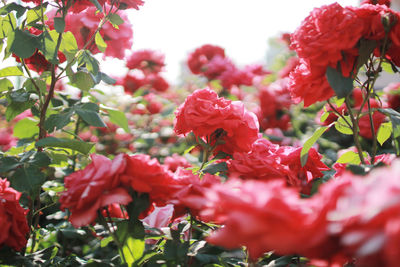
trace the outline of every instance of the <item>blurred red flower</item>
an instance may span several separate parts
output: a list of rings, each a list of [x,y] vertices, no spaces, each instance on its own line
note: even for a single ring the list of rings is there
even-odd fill
[[[28,211],[22,208],[19,203],[19,200],[22,194],[10,187],[10,183],[5,179],[0,179],[0,226],[1,224],[0,233],[0,247],[5,245],[15,250],[20,251],[26,246],[27,242],[26,237],[29,231],[28,222],[27,224],[26,215]]]

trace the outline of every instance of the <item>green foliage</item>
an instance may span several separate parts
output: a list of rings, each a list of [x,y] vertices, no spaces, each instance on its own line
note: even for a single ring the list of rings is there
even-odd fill
[[[389,139],[392,134],[393,129],[392,127],[392,123],[390,122],[385,122],[387,123],[382,123],[378,130],[377,135],[377,140],[381,146]]]
[[[41,47],[41,45],[39,39],[40,38],[28,32],[29,31],[24,31],[17,28],[14,32],[9,34],[7,43],[9,47],[9,51],[15,54],[19,57],[23,59],[31,57],[36,50],[37,49]]]
[[[13,134],[16,137],[20,139],[29,138],[33,137],[39,133],[38,122],[37,120],[30,118],[24,118],[16,123],[14,127]]]
[[[341,117],[340,116],[335,124],[335,127],[337,131],[343,134],[348,135],[352,135],[353,133],[353,131],[348,124],[350,124],[352,127],[351,121],[349,116],[343,116],[343,118]]]
[[[329,66],[327,67],[326,76],[328,81],[330,85],[335,92],[338,98],[343,98],[347,96],[352,92],[353,88],[353,79],[350,77],[344,77],[340,70],[335,69]]]
[[[79,152],[83,154],[88,154],[94,145],[94,143],[86,142],[78,140],[62,138],[50,137],[46,137],[36,142],[35,146],[38,147],[53,147],[66,148],[74,150]]]
[[[131,132],[130,131],[128,123],[128,120],[124,112],[120,111],[119,110],[103,106],[102,105],[102,109],[106,110],[108,112],[109,116],[111,122],[121,127],[127,133]]]
[[[100,51],[105,52],[106,48],[107,48],[107,44],[104,41],[102,37],[98,31],[95,36],[95,42],[97,46]]]
[[[65,29],[65,20],[61,17],[54,17],[54,27],[57,33],[63,33]]]
[[[323,127],[319,127],[309,139],[305,142],[301,151],[300,157],[301,161],[301,165],[304,166],[306,165],[308,158],[308,153],[311,148],[316,141],[320,138],[325,131],[329,129],[329,127],[327,126],[321,126]]]
[[[10,67],[7,67],[0,70],[0,77],[13,76],[22,76],[24,75],[20,67],[14,66]]]

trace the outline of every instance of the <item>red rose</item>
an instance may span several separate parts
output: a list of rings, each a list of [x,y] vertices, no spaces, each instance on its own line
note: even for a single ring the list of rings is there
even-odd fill
[[[61,209],[69,208],[71,215],[69,219],[74,227],[78,227],[87,225],[93,222],[97,216],[97,211],[101,208],[115,203],[124,205],[129,203],[132,199],[125,188],[121,186],[120,177],[125,169],[126,164],[126,159],[123,154],[117,155],[112,161],[104,156],[92,154],[92,162],[84,169],[71,174],[65,178],[65,190],[60,197]]]
[[[334,91],[330,86],[325,75],[326,69],[325,67],[313,67],[308,64],[305,60],[301,59],[300,60],[299,65],[295,69],[289,76],[290,79],[289,84],[289,89],[291,93],[292,98],[295,103],[299,103],[304,100],[304,106],[307,107],[311,105],[318,101],[324,101],[328,99],[334,95]]]
[[[205,89],[196,90],[192,95],[188,96],[184,103],[175,111],[176,117],[174,129],[177,134],[186,134],[192,131],[197,137],[204,138],[209,138],[209,143],[213,144],[217,139],[226,142],[217,148],[229,154],[235,151],[249,151],[253,142],[258,138],[258,132],[259,126],[255,114],[246,110],[242,102],[236,101],[233,102],[220,97],[213,91],[208,88]]]
[[[164,159],[164,164],[170,171],[174,172],[179,168],[177,167],[188,168],[192,166],[186,159],[186,158],[175,153],[171,155],[173,156],[169,156]]]
[[[27,242],[26,236],[29,231],[29,229],[26,218],[27,211],[20,206],[19,201],[21,193],[17,191],[10,187],[10,183],[5,179],[0,179],[0,226],[1,224],[0,233],[0,247],[5,245],[15,250],[20,251],[26,246]]]
[[[169,83],[161,76],[157,74],[149,74],[146,78],[148,83],[150,84],[151,88],[159,92],[165,92],[169,87]]]
[[[262,87],[259,92],[260,106],[261,111],[259,115],[259,120],[260,124],[263,129],[274,128],[279,128],[283,130],[287,130],[290,126],[290,117],[287,111],[290,107],[292,103],[288,87],[289,83],[289,78],[284,78],[276,81],[268,86]]]
[[[138,69],[142,70],[145,74],[155,73],[156,74],[163,70],[164,65],[165,67],[164,60],[164,55],[156,51],[148,50],[141,50],[133,53],[127,60],[127,67],[130,69]]]
[[[335,67],[337,62],[342,59],[342,51],[353,48],[361,37],[363,29],[363,21],[352,11],[346,8],[341,7],[337,2],[333,4],[315,8],[296,30],[291,36],[291,48],[295,50],[300,57],[311,61],[312,65],[325,66],[332,65]]]
[[[142,193],[148,193],[150,197],[150,201],[155,203],[159,206],[164,206],[174,190],[177,183],[173,180],[172,173],[168,171],[166,167],[160,164],[156,158],[152,158],[148,155],[140,154],[129,156],[127,156],[127,165],[124,174],[121,178],[123,185],[131,187],[136,191]]]
[[[107,45],[104,55],[121,59],[124,59],[126,49],[130,49],[132,45],[132,38],[133,34],[132,30],[132,26],[129,22],[125,13],[120,12],[118,13],[125,22],[118,26],[120,29],[115,29],[109,22],[105,23],[100,31],[100,33]],[[87,43],[95,32],[103,16],[101,12],[96,14],[97,8],[91,5],[85,12],[77,13],[69,13],[66,17],[65,22],[66,24],[65,31],[71,31],[74,35],[77,41],[78,47],[81,48]],[[99,53],[100,52],[93,41],[87,48],[94,54]]]
[[[207,44],[201,47],[196,49],[194,52],[189,55],[187,63],[189,67],[190,70],[195,74],[199,74],[205,71],[206,66],[214,57],[219,56],[223,58],[225,57],[225,53],[223,48]]]
[[[383,89],[384,95],[387,101],[388,107],[398,111],[399,109],[400,111],[400,83],[391,83]]]

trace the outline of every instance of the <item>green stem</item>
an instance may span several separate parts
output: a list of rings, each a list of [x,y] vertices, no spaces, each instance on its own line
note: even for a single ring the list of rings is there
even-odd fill
[[[349,96],[348,95],[345,99],[345,103],[349,113],[350,118],[352,122],[353,128],[352,126],[353,133],[353,137],[355,145],[357,149],[360,160],[362,164],[365,164],[365,159],[364,161],[363,153],[360,142],[359,141],[359,130],[358,123],[355,117],[354,116],[351,105],[349,100]]]

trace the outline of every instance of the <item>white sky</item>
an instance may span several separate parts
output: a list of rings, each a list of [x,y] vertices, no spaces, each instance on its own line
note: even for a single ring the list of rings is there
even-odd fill
[[[281,33],[294,31],[313,8],[338,1],[343,6],[358,5],[359,0],[345,0],[341,1],[327,0],[195,0],[144,0],[145,4],[139,10],[131,13],[130,18],[134,30],[133,50],[145,48],[162,51],[166,57],[166,72],[164,76],[172,83],[176,80],[180,73],[181,68],[180,63],[186,60],[188,54],[196,48],[207,43],[218,45],[224,48],[227,55],[238,65],[242,65],[265,62],[265,58],[268,47],[268,39]]]

